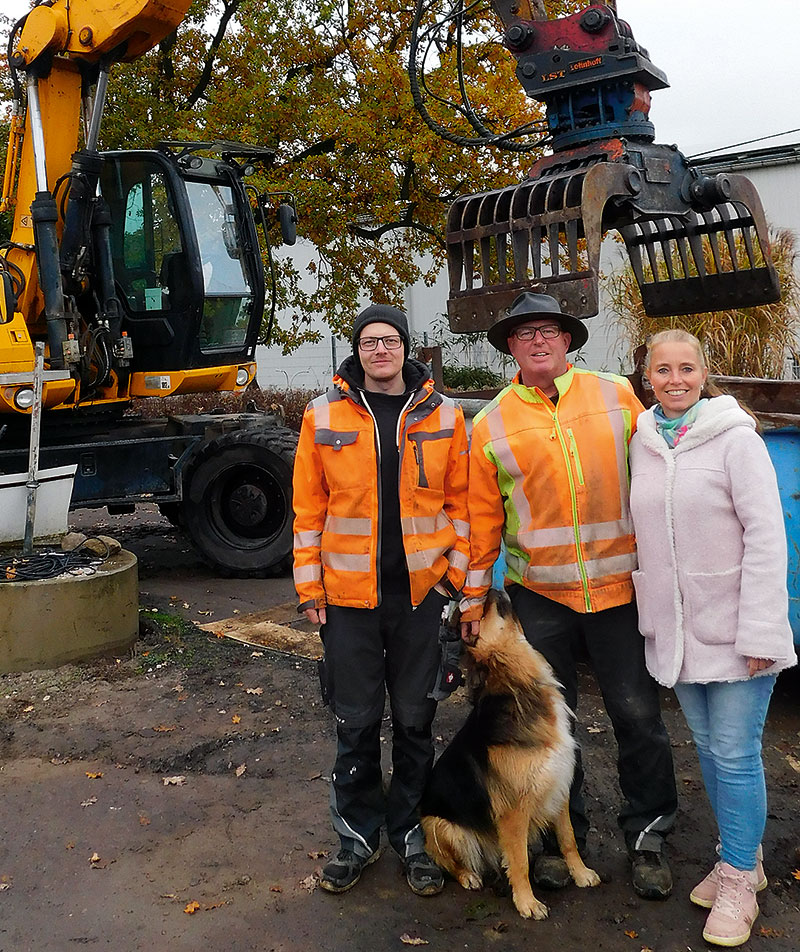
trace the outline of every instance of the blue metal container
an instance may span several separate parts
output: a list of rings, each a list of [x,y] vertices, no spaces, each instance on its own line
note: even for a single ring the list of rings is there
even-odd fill
[[[788,576],[789,616],[795,644],[800,645],[800,429],[793,427],[767,431],[763,434],[768,451],[776,471],[780,495],[783,508],[788,548]]]

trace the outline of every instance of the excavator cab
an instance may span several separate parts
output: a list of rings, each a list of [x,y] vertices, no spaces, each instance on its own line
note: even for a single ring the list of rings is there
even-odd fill
[[[242,182],[241,167],[226,160],[205,158],[185,149],[177,156],[167,147],[154,151],[105,152],[99,187],[110,210],[113,272],[122,312],[122,329],[132,342],[131,369],[153,372],[237,364],[252,359],[259,334],[264,301],[263,266],[250,201]]]

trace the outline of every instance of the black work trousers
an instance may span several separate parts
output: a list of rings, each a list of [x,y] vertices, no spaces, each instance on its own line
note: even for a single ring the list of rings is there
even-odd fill
[[[678,803],[670,742],[661,717],[657,686],[645,668],[644,641],[638,629],[638,616],[634,602],[594,613],[580,613],[516,584],[508,587],[508,593],[530,644],[546,658],[562,686],[567,705],[576,713],[578,705],[576,661],[582,637],[618,742],[618,781],[625,800],[617,817],[629,850],[660,850],[665,836],[673,826]],[[589,826],[582,790],[584,773],[579,749],[570,796],[570,813],[579,849],[585,844]]]
[[[324,676],[328,699],[337,721],[337,755],[331,781],[331,816],[343,847],[368,857],[379,845],[381,827],[385,821],[390,844],[403,858],[425,848],[419,820],[418,806],[434,760],[431,726],[437,703],[427,696],[434,686],[440,662],[439,623],[446,598],[433,591],[413,610],[408,596],[386,596],[380,606],[370,610],[327,605],[327,621],[321,632],[325,651]],[[392,776],[384,795],[381,766],[381,724],[387,690],[390,701],[392,721]]]

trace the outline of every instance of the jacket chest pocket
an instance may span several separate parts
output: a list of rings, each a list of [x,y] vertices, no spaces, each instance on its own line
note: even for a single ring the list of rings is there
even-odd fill
[[[360,487],[364,487],[365,479],[370,478],[366,476],[365,467],[370,465],[370,460],[364,458],[365,444],[363,438],[359,440],[359,430],[338,430],[321,428],[315,431],[315,444],[317,444],[320,460],[331,495],[334,496],[341,492],[352,494]]]
[[[454,435],[454,429],[451,428],[432,432],[418,433],[408,433],[407,438],[411,445],[417,467],[418,486],[425,488],[440,488],[445,473],[450,441]]]
[[[332,448],[335,453],[341,451],[343,447],[352,445],[357,441],[359,431],[342,431],[322,428],[315,431],[314,442],[319,445],[328,446]]]

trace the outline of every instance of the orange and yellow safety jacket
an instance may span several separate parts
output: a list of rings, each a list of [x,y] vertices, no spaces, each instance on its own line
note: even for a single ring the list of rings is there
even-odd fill
[[[469,513],[471,529],[470,564],[462,602],[462,619],[467,622],[482,617],[484,598],[491,584],[493,566],[505,541],[506,578],[579,612],[594,612],[630,602],[633,595],[631,573],[637,566],[634,534],[629,507],[628,445],[642,407],[625,377],[576,369],[569,364],[567,372],[555,380],[559,395],[555,405],[539,388],[527,388],[517,378],[475,417],[471,439]]]
[[[312,401],[305,410],[296,456],[293,482],[294,504],[294,579],[302,610],[331,604],[348,607],[375,608],[380,602],[380,446],[376,422],[354,383],[340,371],[334,378],[334,389]],[[469,529],[467,514],[468,448],[463,412],[453,400],[436,392],[425,365],[411,359],[405,365],[418,378],[398,421],[399,478],[398,483],[403,547],[409,574],[411,601],[416,607],[439,581],[454,595],[462,589],[467,570]]]

